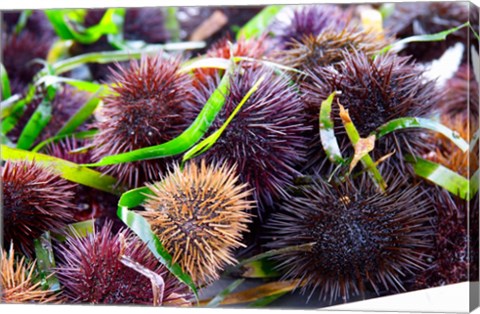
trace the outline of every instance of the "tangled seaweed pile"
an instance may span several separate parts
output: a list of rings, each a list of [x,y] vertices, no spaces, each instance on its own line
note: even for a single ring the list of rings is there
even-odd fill
[[[131,304],[177,306],[248,304],[255,306],[280,305],[295,297],[297,304],[321,306],[478,279],[478,192],[470,181],[478,171],[478,84],[471,62],[472,54],[478,58],[478,43],[472,33],[478,31],[478,15],[465,3],[415,3],[388,5],[326,5],[208,8],[151,8],[27,11],[3,13],[1,66],[3,247],[1,254],[1,303],[26,303]],[[453,72],[433,80],[429,70],[443,54],[457,55]],[[218,292],[218,281],[232,281],[225,290]],[[245,280],[256,286],[234,292]]]

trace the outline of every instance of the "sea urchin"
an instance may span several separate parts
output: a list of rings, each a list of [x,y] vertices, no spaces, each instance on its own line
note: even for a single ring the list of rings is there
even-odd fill
[[[303,111],[304,104],[296,91],[284,77],[276,76],[273,72],[262,67],[250,68],[236,71],[231,78],[230,87],[224,106],[213,123],[211,129],[218,130],[232,113],[250,89],[261,77],[265,78],[256,92],[252,94],[213,146],[200,157],[210,162],[226,162],[231,165],[238,164],[238,171],[242,182],[248,183],[254,190],[254,197],[259,206],[260,214],[264,211],[265,207],[273,204],[274,200],[284,194],[286,188],[297,174],[296,166],[302,163],[306,147],[306,141],[302,134],[309,128],[305,126]],[[211,81],[202,88],[197,89],[196,96],[198,102],[203,105],[217,86],[218,79]]]
[[[75,206],[72,202],[74,194],[72,190],[75,185],[68,182],[57,175],[33,162],[24,161],[20,162],[13,162],[7,161],[2,168],[3,198],[4,246],[11,242],[27,256],[33,256],[33,240],[38,238],[44,231],[57,230],[72,222]]]
[[[361,137],[365,138],[372,132],[385,123],[395,118],[424,116],[431,111],[441,95],[435,88],[435,83],[422,78],[423,71],[407,58],[389,54],[379,56],[373,59],[362,52],[355,51],[344,55],[344,62],[328,67],[317,67],[309,71],[311,82],[305,82],[302,86],[309,122],[313,129],[310,143],[307,168],[322,162],[324,156],[321,146],[319,134],[318,115],[322,101],[326,100],[331,93],[337,91],[341,92],[337,99],[347,110]],[[412,152],[416,149],[424,148],[428,144],[413,131],[401,133],[397,132],[388,135],[376,142],[375,153],[380,154],[374,157],[379,158],[393,151],[397,152],[399,157],[404,152]],[[350,147],[350,142],[346,134],[338,113],[340,108],[335,104],[332,109],[336,136],[343,151]],[[404,169],[403,158],[395,158],[400,169]]]
[[[94,148],[93,155],[94,160],[98,160],[105,156],[113,155],[163,143],[179,135],[193,120],[189,114],[189,101],[191,96],[188,90],[191,83],[189,76],[178,72],[180,63],[179,59],[169,59],[162,55],[154,57],[143,57],[140,62],[132,60],[128,69],[120,67],[111,74],[116,85],[114,89],[116,94],[105,98],[105,104],[100,113],[102,120],[97,124],[99,131],[93,141]],[[171,159],[154,160],[140,161],[112,166],[106,171],[119,178],[121,182],[125,183],[132,187],[142,186],[147,181],[158,180],[165,169],[165,164]]]
[[[151,305],[159,301],[159,305],[178,305],[188,302],[182,297],[188,297],[188,288],[177,280],[155,257],[149,250],[146,245],[131,233],[124,230],[112,235],[112,224],[107,222],[101,229],[84,237],[69,236],[64,244],[59,247],[59,262],[55,272],[63,288],[62,293],[69,301],[76,303],[111,304],[140,304]],[[163,278],[163,294],[159,295],[160,300],[154,295],[157,291],[152,288],[152,283],[150,279],[122,262],[125,258],[133,262]]]
[[[34,280],[36,267],[35,266],[36,262],[28,263],[23,256],[20,260],[15,258],[15,253],[13,249],[13,245],[11,245],[8,254],[3,248],[0,252],[0,272],[1,276],[0,287],[0,303],[49,303],[57,301],[57,297],[54,292],[47,290],[43,290],[41,287],[41,283]]]
[[[182,171],[177,165],[169,175],[160,182],[150,186],[154,194],[145,203],[146,212],[140,212],[150,223],[154,231],[158,235],[160,240],[173,257],[173,262],[178,262],[197,284],[207,284],[218,278],[218,272],[227,264],[236,263],[231,251],[245,245],[241,244],[242,232],[247,231],[247,225],[250,221],[249,211],[252,205],[246,198],[252,193],[246,190],[246,184],[238,184],[239,179],[235,172],[235,167],[229,167],[225,164],[221,166],[207,166],[203,160],[199,167],[194,163],[188,163]]]
[[[321,299],[329,299],[331,303],[341,296],[344,301],[355,295],[363,296],[368,288],[372,288],[378,295],[383,287],[387,289],[403,290],[402,277],[424,267],[422,251],[429,244],[428,236],[430,232],[428,221],[429,207],[425,206],[424,195],[414,188],[392,191],[387,195],[379,193],[365,176],[357,183],[349,181],[334,186],[322,181],[303,189],[303,196],[287,198],[281,207],[281,211],[273,215],[271,220],[267,225],[272,241],[268,244],[269,248],[276,249],[304,245],[306,249],[279,254],[275,258],[279,263],[279,269],[284,271],[284,278],[303,280],[302,293],[309,291],[311,297],[318,290]],[[400,182],[391,182],[393,187]]]
[[[306,71],[318,67],[333,65],[344,60],[344,53],[350,53],[354,51],[361,51],[370,56],[384,47],[389,43],[389,39],[380,38],[379,34],[373,31],[365,31],[357,27],[351,27],[340,30],[329,29],[320,33],[316,36],[311,35],[303,37],[299,40],[293,40],[287,44],[286,49],[276,52],[275,57],[283,64],[301,71]]]
[[[295,8],[288,20],[289,21],[276,21],[272,26],[273,33],[274,33],[282,46],[286,45],[294,41],[301,41],[304,37],[313,36],[317,36],[328,29],[340,30],[344,28],[348,19],[348,14],[344,13],[339,6],[329,5],[308,5]]]

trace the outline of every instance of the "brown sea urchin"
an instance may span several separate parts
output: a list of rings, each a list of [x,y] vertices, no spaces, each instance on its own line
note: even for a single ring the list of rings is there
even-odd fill
[[[336,185],[330,185],[323,180],[303,189],[303,196],[289,198],[285,200],[279,213],[273,215],[271,220],[267,225],[271,240],[267,247],[275,249],[301,245],[310,247],[306,249],[280,254],[275,257],[286,279],[299,279],[303,282],[302,293],[309,292],[311,297],[316,291],[322,299],[329,299],[331,303],[341,296],[344,301],[355,295],[363,296],[368,288],[379,294],[384,289],[404,290],[402,283],[403,276],[424,268],[422,250],[429,245],[428,238],[431,232],[428,226],[429,207],[425,206],[424,195],[414,188],[408,188],[389,191],[388,195],[380,194],[364,175],[364,179],[356,183],[350,181]],[[398,182],[391,182],[394,187]]]
[[[335,64],[342,61],[345,53],[350,53],[354,51],[361,51],[370,56],[388,44],[389,40],[381,38],[379,34],[373,31],[365,31],[358,27],[352,27],[339,30],[329,29],[322,32],[316,36],[311,35],[303,37],[299,40],[293,40],[287,44],[285,50],[276,51],[275,57],[283,64],[301,71],[306,71],[313,68],[326,66]]]
[[[203,160],[199,166],[194,163],[187,164],[183,171],[177,166],[160,182],[150,186],[154,193],[145,204],[146,212],[140,212],[149,222],[162,243],[173,256],[173,261],[178,262],[183,269],[190,274],[195,283],[202,284],[209,283],[219,277],[219,272],[225,265],[236,263],[231,251],[242,246],[242,232],[247,231],[247,223],[251,222],[249,212],[253,204],[246,199],[252,193],[246,190],[247,184],[239,184],[239,180],[234,167],[229,167],[225,164],[220,166],[207,166]]]
[[[39,166],[33,162],[24,161],[20,162],[13,162],[7,161],[2,168],[3,198],[3,214],[4,230],[3,241],[5,246],[11,242],[25,254],[29,256],[33,256],[33,240],[38,238],[44,231],[57,230],[72,222],[75,206],[72,202],[73,196],[72,188],[75,186],[48,170]]]
[[[40,282],[35,282],[36,261],[30,263],[26,261],[25,257],[18,259],[15,258],[15,252],[12,244],[8,253],[3,248],[0,252],[0,303],[52,303],[57,300],[57,296],[53,291],[47,290],[43,290]]]
[[[140,62],[132,60],[129,69],[118,66],[117,70],[112,72],[112,80],[116,85],[114,89],[116,94],[105,98],[105,104],[100,113],[103,119],[96,124],[99,130],[93,141],[93,160],[98,160],[105,156],[112,155],[163,143],[174,138],[187,128],[193,119],[189,113],[190,100],[191,96],[188,90],[191,83],[189,76],[178,72],[180,59],[169,59],[162,55],[152,57],[143,57]],[[117,165],[109,167],[106,171],[119,178],[121,182],[133,187],[141,186],[147,181],[158,180],[165,169],[166,163],[172,159],[166,159],[141,161]]]
[[[115,234],[111,233],[111,223],[106,223],[101,229],[84,237],[69,236],[64,244],[59,247],[59,260],[56,274],[63,288],[62,295],[74,303],[111,304],[138,304],[153,305],[156,297],[154,296],[155,290],[150,279],[122,262],[125,257],[163,278],[164,285],[160,305],[179,305],[188,303],[186,299],[190,297],[187,287],[179,282],[155,257],[149,250],[146,245],[131,233],[124,230]]]
[[[479,167],[478,150],[478,142],[474,147],[474,149],[464,152],[458,148],[455,144],[444,136],[437,133],[431,137],[436,149],[426,154],[427,159],[440,164],[465,177],[472,177]],[[473,138],[474,134],[478,129],[478,123],[474,117],[466,121],[466,116],[462,114],[459,114],[452,117],[445,114],[441,116],[441,123],[459,134],[459,136],[468,142]]]

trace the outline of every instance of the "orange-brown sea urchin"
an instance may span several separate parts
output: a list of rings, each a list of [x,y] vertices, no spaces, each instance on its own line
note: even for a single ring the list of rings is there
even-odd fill
[[[140,212],[150,223],[154,231],[166,248],[173,256],[173,261],[179,263],[183,270],[190,274],[194,281],[201,284],[208,283],[218,278],[218,272],[227,264],[232,264],[236,262],[232,254],[234,249],[242,246],[242,232],[247,231],[247,225],[250,221],[249,211],[253,205],[246,199],[252,193],[246,190],[247,184],[238,184],[239,179],[235,172],[235,167],[219,166],[207,166],[203,160],[199,166],[194,163],[187,164],[183,171],[177,165],[161,183],[157,183],[149,186],[154,193],[145,204],[146,212]]]
[[[34,280],[35,262],[28,263],[23,256],[20,260],[15,259],[13,245],[11,245],[8,253],[4,250],[0,250],[0,272],[1,276],[0,297],[0,303],[47,303],[54,302],[57,300],[55,293],[49,290],[42,290],[39,282],[35,284]]]
[[[358,27],[351,27],[340,30],[330,29],[323,32],[316,36],[310,35],[298,40],[294,40],[287,44],[287,49],[276,52],[275,56],[281,63],[299,70],[304,71],[320,66],[321,67],[335,64],[344,60],[344,53],[350,53],[356,51],[361,51],[370,56],[379,51],[389,43],[391,39],[383,39],[378,36],[381,34],[371,31],[365,31]]]

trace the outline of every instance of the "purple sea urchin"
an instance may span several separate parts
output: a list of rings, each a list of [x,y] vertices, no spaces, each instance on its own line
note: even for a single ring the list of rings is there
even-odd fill
[[[429,197],[436,211],[433,223],[435,230],[434,245],[425,252],[429,257],[429,267],[423,271],[418,273],[413,284],[417,288],[427,288],[456,283],[468,280],[468,271],[471,265],[469,259],[469,244],[468,227],[468,203],[453,196],[446,191],[440,188],[431,186],[427,188]]]
[[[91,156],[91,152],[89,150],[81,151],[76,151],[83,147],[88,145],[88,141],[86,140],[77,139],[73,137],[67,137],[59,141],[50,143],[45,147],[44,152],[49,155],[79,164],[86,164],[92,162]]]
[[[107,223],[99,230],[82,238],[69,236],[64,244],[59,247],[59,260],[56,274],[63,288],[62,295],[74,303],[111,304],[140,304],[151,305],[155,303],[157,290],[152,287],[152,281],[147,277],[122,263],[122,258],[126,257],[157,275],[162,277],[164,284],[160,302],[160,305],[177,305],[186,304],[189,297],[188,288],[182,284],[158,261],[145,244],[132,234],[124,230],[113,235],[111,231],[111,224]]]
[[[300,279],[304,285],[300,290],[304,293],[309,291],[311,297],[317,291],[322,299],[329,299],[331,303],[341,296],[345,302],[352,296],[359,295],[363,297],[367,289],[371,289],[378,294],[384,289],[404,290],[402,277],[424,268],[422,251],[429,245],[428,238],[432,233],[428,224],[430,209],[425,201],[424,194],[417,189],[410,187],[400,189],[397,182],[390,182],[397,190],[390,189],[387,195],[379,193],[365,176],[358,184],[351,181],[334,185],[321,181],[303,189],[303,196],[287,198],[281,206],[280,212],[272,215],[272,219],[267,224],[271,241],[267,247],[274,249],[303,245],[305,249],[279,254],[274,257],[286,279]]]
[[[40,38],[46,35],[53,37],[55,34],[52,26],[48,19],[45,15],[43,11],[39,10],[32,10],[30,15],[29,15],[25,24],[24,29],[32,34],[40,37]],[[5,27],[1,27],[9,34],[15,33],[15,28],[19,22],[22,11],[9,11],[2,13],[2,19]]]
[[[171,37],[169,32],[165,27],[165,19],[164,12],[159,8],[130,8],[126,10],[125,18],[124,35],[126,40],[142,40],[148,43],[163,43],[168,41]]]
[[[332,5],[309,5],[305,6],[297,7],[293,12],[288,22],[282,22],[278,21],[272,26],[275,36],[282,46],[294,42],[300,42],[304,37],[317,36],[328,29],[339,31],[345,27],[349,19],[348,15],[344,13],[340,7]]]
[[[208,284],[219,277],[219,272],[228,264],[234,264],[233,250],[242,246],[242,233],[247,231],[247,224],[251,221],[249,212],[253,203],[246,198],[252,193],[246,190],[247,184],[239,184],[239,177],[235,174],[235,167],[228,167],[225,163],[221,166],[207,166],[203,160],[199,167],[194,163],[188,163],[182,171],[177,165],[161,182],[149,186],[155,195],[148,197],[145,206],[146,212],[140,212],[148,221],[163,244],[173,257],[173,262],[178,262],[184,271],[188,273],[197,284]]]
[[[15,258],[15,252],[12,244],[8,253],[3,248],[0,252],[0,272],[1,276],[0,285],[0,303],[51,303],[57,301],[57,296],[53,291],[47,290],[43,290],[40,282],[35,282],[36,261],[30,263],[26,261],[25,257],[18,259]]]
[[[9,76],[12,92],[22,94],[26,89],[27,85],[31,83],[35,74],[42,69],[42,65],[34,59],[46,59],[50,47],[52,42],[52,37],[47,36],[39,37],[34,32],[24,31],[18,35],[14,34],[8,35],[2,32],[2,61]]]
[[[479,116],[479,87],[472,68],[466,64],[462,64],[453,77],[447,81],[445,88],[446,88],[446,94],[441,100],[440,108],[444,114],[451,116],[459,115],[460,114],[464,116],[466,121],[468,115],[469,116],[474,119]]]
[[[29,256],[33,256],[33,240],[38,238],[44,231],[57,230],[72,222],[75,206],[72,202],[73,196],[72,189],[74,185],[69,183],[55,174],[37,165],[33,162],[12,162],[8,161],[2,166],[3,200],[3,216],[4,228],[3,240],[5,248],[11,242],[25,254]]]
[[[224,106],[213,123],[211,129],[218,130],[228,118],[250,89],[260,77],[265,76],[265,80],[260,84],[258,90],[250,97],[213,146],[200,157],[210,162],[220,161],[238,165],[238,171],[242,182],[248,183],[254,190],[254,197],[258,202],[260,208],[272,204],[274,199],[285,194],[285,189],[298,173],[295,168],[303,161],[303,156],[306,146],[302,133],[307,130],[302,112],[304,104],[295,90],[284,77],[277,76],[271,71],[261,68],[246,68],[243,72],[237,71],[231,78],[230,91],[226,98]],[[211,78],[209,83],[196,91],[198,104],[204,104],[217,85],[218,79]]]
[[[52,102],[52,116],[49,122],[41,134],[41,140],[44,140],[57,134],[65,124],[81,107],[88,100],[88,94],[77,90],[69,86],[65,86],[57,92],[53,101]],[[76,130],[81,131],[87,130],[85,124]]]
[[[436,91],[435,82],[422,79],[423,71],[407,58],[390,54],[379,56],[374,60],[361,52],[355,52],[344,55],[344,62],[338,64],[334,67],[318,67],[309,72],[311,81],[303,83],[301,87],[304,95],[309,122],[313,127],[313,133],[309,137],[311,138],[308,159],[307,168],[320,165],[324,159],[319,136],[318,116],[321,103],[333,92],[338,90],[342,93],[336,98],[349,112],[351,118],[361,137],[366,137],[377,128],[390,120],[398,118],[424,116],[430,112],[441,96],[441,92]],[[391,133],[375,143],[375,159],[395,151],[399,157],[404,152],[412,152],[420,148],[424,151],[429,149],[429,143],[421,138],[415,131]],[[343,151],[351,146],[339,116],[339,110],[337,105],[332,105],[336,136]],[[404,166],[402,158],[391,158],[402,170]]]
[[[107,218],[111,220],[115,223],[115,229],[119,229],[122,223],[118,218],[116,214],[117,209],[118,197],[114,195],[101,191],[93,189],[83,185],[76,185],[74,189],[75,194],[72,201],[76,206],[77,210],[74,211],[74,221],[82,221],[94,218],[97,220]],[[45,149],[45,153],[52,156],[80,164],[92,163],[90,151],[74,152],[76,150],[87,145],[86,141],[76,139],[69,137],[58,142],[49,144]]]
[[[150,146],[161,144],[179,135],[193,120],[191,106],[191,94],[188,89],[192,83],[188,75],[179,73],[179,59],[168,59],[160,55],[155,57],[143,57],[140,62],[136,61],[131,61],[129,69],[118,67],[117,71],[112,72],[112,79],[117,85],[113,88],[117,94],[109,96],[104,99],[105,103],[100,113],[105,118],[97,123],[99,132],[94,138],[93,143],[94,147],[92,156],[96,161],[107,155],[112,155]],[[162,159],[158,160],[148,160],[110,166],[107,171],[120,179],[120,181],[132,187],[138,187],[149,181],[157,180],[161,177],[166,165],[172,159]]]
[[[267,45],[264,37],[257,39],[249,39],[247,40],[242,38],[233,43],[230,42],[230,37],[226,37],[214,43],[206,53],[206,57],[229,59],[233,56],[238,57],[246,57],[254,59],[261,59],[267,50]],[[195,70],[195,76],[196,80],[194,82],[195,86],[202,84],[208,84],[208,79],[206,82],[205,76],[212,77],[219,73],[218,69],[208,68],[200,68]]]

